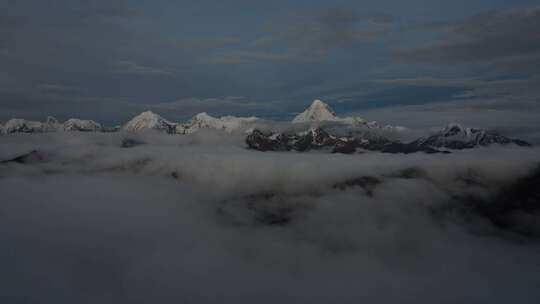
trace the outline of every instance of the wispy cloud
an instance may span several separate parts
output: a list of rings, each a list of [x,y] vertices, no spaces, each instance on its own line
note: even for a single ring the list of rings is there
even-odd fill
[[[371,82],[376,84],[393,85],[421,86],[453,87],[476,87],[484,85],[487,81],[481,79],[475,78],[442,78],[436,77],[427,76],[423,77],[401,78],[393,78],[373,80]]]
[[[37,87],[38,90],[46,94],[59,95],[67,95],[76,93],[80,91],[80,88],[59,84],[52,84],[47,83],[43,84],[39,84]]]
[[[141,76],[168,76],[173,75],[171,71],[166,69],[145,65],[143,65],[133,61],[121,60],[113,63],[110,72],[118,74],[134,75]]]
[[[218,36],[210,37],[200,36],[202,37],[180,38],[173,38],[169,37],[163,39],[165,42],[174,46],[182,49],[205,50],[209,50],[218,49],[223,47],[237,44],[241,42],[241,39],[237,37],[227,36]]]
[[[315,58],[311,57],[301,56],[302,55],[291,52],[281,52],[259,51],[229,51],[227,52],[221,53],[202,58],[200,62],[206,64],[241,64],[261,62],[283,62],[306,63],[315,61]]]

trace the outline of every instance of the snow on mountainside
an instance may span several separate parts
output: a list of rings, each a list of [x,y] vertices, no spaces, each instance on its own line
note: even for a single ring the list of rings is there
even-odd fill
[[[401,153],[405,154],[418,152],[431,153],[447,153],[444,151],[440,151],[429,146],[415,145],[404,143],[386,138],[373,132],[368,132],[355,135],[341,136],[329,133],[321,128],[313,128],[309,130],[295,133],[266,133],[259,130],[252,131],[246,138],[246,143],[250,149],[262,151],[294,151],[303,152],[313,150],[325,150],[334,153],[352,154],[358,151],[362,153],[365,151],[376,151],[386,153]]]
[[[318,122],[323,121],[342,121],[330,107],[329,105],[318,99],[313,101],[313,103],[303,112],[299,114],[294,118],[292,122],[295,123]]]
[[[515,144],[521,146],[530,146],[530,144],[524,141],[517,139],[513,139],[505,137],[495,132],[472,128],[466,128],[456,123],[451,123],[435,134],[426,138],[418,139],[415,144],[440,148],[457,149],[465,149],[494,144]]]
[[[219,130],[229,133],[246,132],[248,145],[254,149],[266,151],[270,150],[277,151],[320,149],[332,147],[335,152],[350,153],[359,150],[378,151],[392,153],[411,153],[420,151],[431,153],[449,150],[468,149],[492,144],[530,146],[527,142],[502,136],[496,132],[464,127],[456,123],[452,123],[436,133],[410,142],[402,142],[398,140],[406,129],[400,126],[380,125],[374,121],[369,122],[357,117],[338,117],[330,107],[321,100],[315,100],[308,109],[295,117],[291,124],[265,121],[255,117],[238,117],[232,116],[214,117],[204,112],[196,115],[186,123],[176,123],[169,121],[150,111],[143,112],[132,119],[122,127],[122,130],[134,132],[145,130],[158,130],[173,134],[191,134],[203,129]],[[61,131],[86,131],[115,132],[121,128],[107,128],[92,120],[70,119],[61,125],[54,117],[48,117],[46,122],[30,121],[22,119],[12,119],[0,126],[0,134],[23,133],[37,133]],[[266,129],[265,134],[256,128]]]
[[[157,114],[150,111],[147,111],[142,113],[135,117],[123,126],[123,130],[134,132],[138,131],[147,130],[156,130],[165,131],[169,133],[175,133],[176,124],[168,121]]]
[[[371,121],[369,122],[356,123],[355,125],[359,125],[363,126],[368,129],[378,129],[387,131],[402,132],[408,129],[402,126],[383,125],[377,124],[379,123],[375,121]]]
[[[347,135],[339,134],[342,129],[329,127],[326,131],[320,127],[312,128],[307,131],[290,133],[272,132],[265,132],[258,130],[253,130],[246,138],[246,143],[250,149],[262,151],[289,151],[293,150],[301,152],[317,149],[328,150],[334,153],[354,153],[358,151],[376,151],[386,153],[402,153],[406,154],[419,152],[430,153],[450,153],[450,150],[457,150],[470,149],[494,144],[505,145],[532,146],[523,140],[508,138],[495,132],[471,128],[465,128],[458,124],[452,123],[437,133],[425,138],[421,138],[411,142],[402,142],[388,137],[372,130],[362,130],[358,132],[348,131]]]
[[[51,116],[47,116],[46,122],[30,121],[22,119],[17,119],[17,118],[9,120],[3,127],[0,127],[0,132],[4,134],[19,133],[36,133],[53,132],[57,131],[62,130],[62,125],[58,121],[58,120]]]
[[[381,126],[375,121],[371,121],[369,122],[359,117],[346,117],[342,118],[337,115],[329,105],[318,99],[317,99],[303,112],[297,115],[291,122],[295,124],[304,123],[331,122],[335,122],[368,129],[379,129],[389,131],[395,131],[400,132],[405,130],[407,128],[400,126],[395,126],[387,125]]]
[[[83,131],[88,132],[101,131],[102,127],[101,124],[98,123],[92,120],[84,120],[74,118],[67,120],[63,125],[63,130],[66,131]]]
[[[195,132],[201,129],[210,129],[221,130],[230,133],[247,128],[251,125],[258,121],[259,119],[255,117],[244,117],[226,116],[218,118],[209,115],[205,112],[196,115],[188,122],[184,124],[178,124],[176,128],[176,133],[181,134],[190,134]]]
[[[48,132],[53,132],[57,131],[62,130],[63,126],[59,122],[57,119],[51,116],[48,116],[45,123],[47,133]]]
[[[89,120],[71,119],[62,124],[61,125],[55,117],[47,116],[46,122],[32,121],[14,118],[6,122],[6,124],[0,129],[3,134],[20,133],[34,133],[55,132],[64,130],[67,131],[101,131],[101,125],[95,121]]]
[[[2,134],[21,133],[40,133],[48,131],[47,124],[36,121],[29,121],[27,120],[14,118],[6,122],[2,130]]]
[[[191,134],[201,129],[210,129],[221,130],[229,133],[246,128],[259,120],[255,117],[242,117],[226,116],[218,118],[209,115],[205,112],[196,115],[186,123],[173,123],[150,111],[146,111],[137,116],[123,126],[123,130],[135,132],[150,129],[164,131],[173,134]]]

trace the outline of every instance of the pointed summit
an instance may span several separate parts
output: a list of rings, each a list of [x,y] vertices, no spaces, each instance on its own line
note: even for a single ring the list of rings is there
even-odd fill
[[[175,124],[168,121],[157,114],[150,111],[145,111],[140,114],[124,125],[123,129],[127,131],[132,131],[132,132],[151,129],[165,131],[169,133],[174,133]]]
[[[454,136],[458,134],[468,134],[472,133],[470,128],[465,128],[461,125],[457,123],[453,122],[451,123],[450,123],[440,131],[441,135],[445,136],[446,137]]]
[[[318,99],[314,100],[310,107],[303,112],[299,114],[294,118],[292,122],[295,123],[316,122],[323,121],[339,121],[340,119],[330,107],[329,105]]]

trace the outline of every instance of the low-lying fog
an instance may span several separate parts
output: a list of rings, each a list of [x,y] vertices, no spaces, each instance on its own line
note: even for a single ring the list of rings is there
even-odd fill
[[[39,157],[24,163],[10,162],[0,164],[0,303],[362,303],[540,303],[540,219],[536,210],[519,212],[503,224],[472,207],[476,203],[494,201],[501,191],[537,170],[540,159],[540,148],[492,147],[432,155],[417,153],[408,155],[372,153],[346,155],[317,152],[301,153],[258,152],[245,149],[242,137],[202,131],[191,136],[171,136],[162,134],[92,133],[62,133],[20,134],[0,137],[0,160],[8,160],[36,149]]]

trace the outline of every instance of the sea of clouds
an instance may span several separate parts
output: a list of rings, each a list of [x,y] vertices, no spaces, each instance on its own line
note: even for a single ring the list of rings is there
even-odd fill
[[[530,236],[496,226],[486,217],[467,211],[466,198],[489,200],[505,187],[534,172],[540,162],[540,148],[494,147],[460,151],[447,155],[369,153],[346,155],[317,152],[262,152],[247,150],[241,136],[203,130],[190,136],[175,136],[153,133],[78,133],[16,134],[0,138],[0,160],[8,160],[36,149],[43,160],[27,163],[5,163],[0,165],[0,303],[433,303],[538,303],[540,299],[540,245],[538,241],[540,216],[527,214]],[[352,180],[366,177],[373,182],[366,185],[346,184]]]

